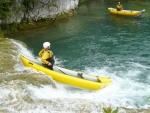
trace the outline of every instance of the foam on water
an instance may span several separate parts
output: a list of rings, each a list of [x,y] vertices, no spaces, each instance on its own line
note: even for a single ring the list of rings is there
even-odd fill
[[[97,92],[93,97],[94,97],[96,101],[96,97],[97,98],[102,102],[106,104],[108,104],[109,101],[112,105],[116,106],[120,106],[130,108],[148,108],[150,105],[147,101],[147,98],[150,94],[150,85],[145,83],[140,83],[134,79],[133,78],[133,77],[137,77],[138,74],[141,73],[140,70],[136,70],[132,71],[133,70],[128,70],[128,72],[123,74],[126,77],[120,77],[116,74],[118,73],[107,73],[106,70],[102,71],[103,70],[99,70],[99,72],[97,71],[94,72],[99,73],[100,73],[104,75],[110,75],[113,81],[113,83],[109,86],[106,88],[102,90]],[[143,65],[142,67],[144,67]],[[92,70],[91,71],[92,73]]]
[[[76,89],[68,88],[61,84],[56,82],[56,84],[60,87],[54,88],[50,87],[52,86],[47,85],[43,85],[40,87],[35,86],[28,84],[27,85],[26,90],[30,91],[30,93],[32,93],[31,97],[35,99],[43,99],[50,100],[54,98],[58,98],[62,99],[63,98],[72,99],[76,99],[81,100],[79,99],[84,99],[92,101],[96,103],[101,103],[107,106],[111,105],[112,106],[116,107],[135,108],[146,108],[150,107],[150,103],[146,100],[150,95],[150,84],[143,83],[141,82],[139,83],[136,79],[140,79],[141,78],[138,78],[139,73],[143,73],[141,71],[149,69],[150,67],[146,66],[136,63],[130,63],[130,66],[134,68],[136,67],[136,70],[132,70],[132,68],[126,72],[122,71],[123,77],[119,76],[117,72],[112,70],[112,72],[108,72],[107,70],[112,67],[106,67],[99,69],[95,68],[93,69],[89,68],[85,68],[84,72],[87,73],[94,75],[110,76],[113,80],[112,84],[105,88],[101,90],[97,91],[80,90]],[[17,42],[13,40],[12,40],[14,44],[18,46],[18,50],[20,53],[20,50],[24,54],[31,57],[34,57],[33,54],[22,45]],[[15,67],[18,71],[25,67],[20,63],[18,67],[17,66]],[[146,79],[150,80],[150,76]],[[7,94],[6,93],[7,91],[2,90]],[[19,54],[17,57],[19,58]],[[31,72],[31,69],[27,69],[30,70]],[[35,70],[34,73],[36,72]],[[137,78],[135,79],[132,78]],[[16,94],[15,92],[14,95]]]

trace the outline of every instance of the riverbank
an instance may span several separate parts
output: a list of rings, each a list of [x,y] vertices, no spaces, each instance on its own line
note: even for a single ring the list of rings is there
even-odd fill
[[[71,10],[66,13],[65,12],[60,14],[61,15],[57,15],[55,18],[51,19],[53,18],[47,19],[42,19],[37,21],[33,21],[31,20],[26,22],[18,23],[14,23],[7,25],[7,29],[1,31],[5,34],[13,34],[22,32],[27,31],[44,28],[49,26],[53,24],[53,23],[61,20],[66,19],[68,18],[76,15],[76,11],[75,10]]]

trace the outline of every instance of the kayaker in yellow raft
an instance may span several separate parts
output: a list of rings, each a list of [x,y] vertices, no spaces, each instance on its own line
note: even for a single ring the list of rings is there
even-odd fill
[[[121,11],[123,8],[120,2],[119,1],[117,7],[116,5],[117,11]]]
[[[38,54],[41,59],[41,61],[42,61],[44,66],[52,70],[53,70],[53,66],[55,62],[53,53],[50,49],[50,43],[48,42],[44,42],[43,45],[44,50],[43,48]]]

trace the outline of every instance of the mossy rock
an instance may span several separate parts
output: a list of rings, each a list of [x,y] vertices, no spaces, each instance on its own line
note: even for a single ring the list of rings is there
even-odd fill
[[[15,23],[10,24],[5,26],[7,26],[7,27],[3,29],[4,34],[9,34],[18,33],[18,32],[31,30],[40,29],[44,27],[47,27],[56,21],[68,18],[69,17],[74,16],[76,15],[76,11],[74,10],[72,10],[68,12],[64,12],[58,15],[54,18],[45,19],[41,18],[41,19],[37,21],[29,20],[24,20],[20,23],[19,24]],[[1,32],[0,35],[1,37]]]

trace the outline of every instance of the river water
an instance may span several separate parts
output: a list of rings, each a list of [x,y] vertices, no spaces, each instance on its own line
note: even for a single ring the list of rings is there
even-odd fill
[[[99,112],[97,105],[102,104],[108,106],[129,108],[133,109],[137,108],[142,109],[142,108],[146,109],[150,107],[150,102],[147,100],[150,95],[150,27],[150,0],[139,1],[141,0],[134,0],[126,1],[122,0],[122,2],[124,9],[139,10],[145,9],[146,11],[142,16],[137,18],[120,16],[114,15],[109,14],[107,7],[115,7],[117,3],[115,0],[93,0],[91,1],[80,5],[77,9],[77,15],[54,23],[47,28],[42,29],[30,32],[22,33],[11,36],[9,38],[17,39],[23,42],[28,46],[28,50],[24,49],[21,45],[16,42],[20,51],[28,56],[33,56],[37,57],[38,52],[42,47],[42,43],[46,41],[51,41],[51,48],[54,53],[56,57],[56,64],[65,68],[84,72],[93,75],[97,75],[110,76],[114,82],[111,85],[102,90],[98,91],[93,91],[81,90],[60,84],[54,81],[53,82],[60,87],[58,88],[53,88],[48,85],[42,84],[42,87],[38,87],[38,82],[35,86],[28,84],[28,90],[32,95],[32,99],[41,102],[39,107],[34,101],[31,106],[32,112],[40,109],[44,112],[50,112],[47,106],[48,106],[48,102],[53,101],[57,106],[49,106],[51,108],[51,112],[59,112],[59,111],[72,112],[87,111],[84,109],[93,109],[86,112]],[[15,69],[19,71],[24,68],[21,63],[17,65],[19,65],[20,69],[19,68]],[[92,105],[86,105],[86,101],[94,104]],[[71,100],[65,102],[60,100],[67,100]],[[57,99],[59,100],[54,102],[53,99]],[[80,110],[76,107],[82,108]],[[82,107],[85,105],[86,107]]]

